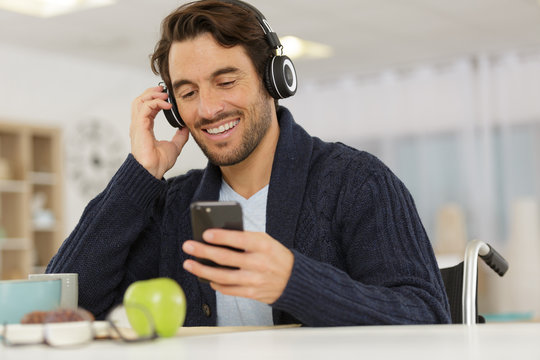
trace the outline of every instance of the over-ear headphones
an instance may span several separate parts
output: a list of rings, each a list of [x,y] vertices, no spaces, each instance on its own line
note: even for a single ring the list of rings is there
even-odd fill
[[[264,77],[263,81],[268,92],[275,99],[282,99],[294,95],[297,89],[297,77],[295,68],[290,58],[282,54],[282,46],[277,35],[273,30],[268,22],[260,11],[250,4],[239,0],[222,0],[223,2],[235,5],[243,8],[253,13],[258,21],[265,35],[267,41],[271,47],[276,53],[271,56],[266,64]],[[168,93],[168,102],[172,104],[172,109],[164,112],[169,123],[174,127],[181,127],[186,126],[180,116],[175,99],[172,93],[168,91],[164,84],[160,83],[164,89],[163,91]]]

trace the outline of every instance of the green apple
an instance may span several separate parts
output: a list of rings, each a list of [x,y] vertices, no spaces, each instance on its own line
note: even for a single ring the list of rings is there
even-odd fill
[[[163,337],[169,337],[175,335],[179,327],[183,325],[185,319],[186,309],[186,300],[185,295],[182,289],[176,281],[169,278],[155,278],[155,279],[136,281],[129,286],[124,295],[123,301],[129,322],[138,335],[148,335],[148,327],[147,316],[142,316],[140,308],[147,309],[153,320],[157,334]]]

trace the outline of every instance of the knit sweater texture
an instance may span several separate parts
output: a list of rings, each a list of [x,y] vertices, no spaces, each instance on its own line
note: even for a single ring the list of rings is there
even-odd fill
[[[402,182],[376,157],[340,143],[328,143],[310,135],[296,123],[288,110],[281,106],[278,111],[280,134],[274,158],[267,199],[266,232],[293,252],[294,262],[291,276],[281,296],[272,305],[274,324],[299,323],[308,326],[340,326],[344,325],[450,323],[449,305],[432,248],[415,207],[414,201]],[[187,300],[186,326],[214,326],[216,322],[216,298],[214,290],[183,269],[182,264],[189,256],[181,250],[182,242],[192,238],[189,207],[193,201],[218,200],[221,183],[220,168],[209,163],[206,168],[168,179],[158,180],[145,170],[130,154],[102,193],[88,204],[78,224],[48,265],[47,273],[79,273],[79,304],[101,318],[116,304],[121,303],[125,290],[134,281],[159,277],[169,277],[176,280],[184,290]]]

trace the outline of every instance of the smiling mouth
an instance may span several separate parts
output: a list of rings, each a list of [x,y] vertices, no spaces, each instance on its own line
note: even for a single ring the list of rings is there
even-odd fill
[[[223,124],[218,127],[205,129],[206,132],[210,134],[215,135],[222,134],[237,126],[240,121],[239,120],[235,120],[227,123]]]

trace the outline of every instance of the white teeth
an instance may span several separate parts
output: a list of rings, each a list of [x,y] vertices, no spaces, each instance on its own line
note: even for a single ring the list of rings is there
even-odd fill
[[[220,126],[216,128],[206,129],[207,132],[211,134],[219,134],[231,129],[236,126],[239,122],[239,120],[235,120]]]

